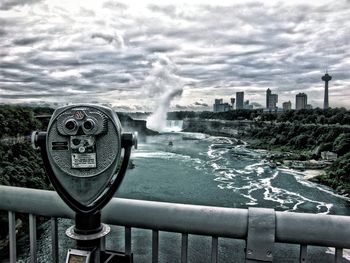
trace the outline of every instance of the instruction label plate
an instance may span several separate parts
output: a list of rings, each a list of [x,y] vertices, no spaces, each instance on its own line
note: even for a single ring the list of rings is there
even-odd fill
[[[72,168],[96,168],[96,153],[74,153],[71,155],[72,159]]]

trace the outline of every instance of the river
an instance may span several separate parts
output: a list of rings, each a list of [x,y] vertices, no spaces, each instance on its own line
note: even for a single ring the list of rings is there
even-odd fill
[[[173,132],[147,137],[139,143],[139,148],[132,153],[132,158],[135,168],[128,171],[121,187],[116,195],[117,197],[158,201],[226,207],[246,208],[251,206],[273,208],[279,211],[287,211],[345,215],[350,215],[350,206],[348,200],[338,195],[329,188],[306,180],[303,172],[278,167],[274,169],[269,167],[264,157],[267,152],[260,150],[251,150],[244,145],[237,145],[235,141],[224,137],[213,137],[202,134]],[[160,262],[180,262],[180,234],[160,233]],[[134,230],[133,235],[133,250],[135,254],[135,262],[150,262],[151,254],[150,249],[146,249],[145,244],[151,245],[151,232],[146,230]],[[210,238],[191,236],[189,243],[189,256],[190,262],[208,262],[210,258]],[[243,257],[244,242],[240,241],[224,240],[219,245],[220,260],[230,262],[233,254]],[[40,240],[38,257],[40,262],[48,262],[49,249],[47,244],[50,242],[48,225],[42,232]],[[311,262],[330,262],[333,251],[327,248],[316,248],[310,252]],[[119,227],[114,227],[112,233],[113,241],[108,239],[107,246],[123,250],[123,230]],[[274,256],[283,258],[288,252],[289,260],[284,262],[297,262],[298,256],[298,246],[294,245],[294,249],[288,249],[281,245],[281,250]],[[60,254],[63,259],[66,249],[71,243],[62,235],[60,239]],[[73,223],[68,220],[61,219],[59,224],[61,232]],[[22,250],[20,259],[28,259],[28,250]],[[326,251],[329,257],[320,255]],[[229,245],[234,243],[233,250]]]

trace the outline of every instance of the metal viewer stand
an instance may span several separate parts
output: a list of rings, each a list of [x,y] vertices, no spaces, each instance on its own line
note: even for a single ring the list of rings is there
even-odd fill
[[[105,250],[104,238],[110,231],[110,226],[101,223],[101,210],[111,199],[119,187],[125,175],[130,157],[132,146],[137,147],[137,140],[136,135],[129,133],[122,133],[119,119],[112,109],[96,105],[84,104],[66,106],[58,109],[52,115],[47,132],[32,132],[31,141],[34,148],[40,149],[46,172],[54,188],[67,205],[76,212],[75,219],[75,224],[66,230],[66,235],[76,241],[76,248],[70,248],[67,253],[66,263],[70,263],[133,262],[133,256],[118,252]],[[121,150],[124,149],[124,155],[121,159]]]

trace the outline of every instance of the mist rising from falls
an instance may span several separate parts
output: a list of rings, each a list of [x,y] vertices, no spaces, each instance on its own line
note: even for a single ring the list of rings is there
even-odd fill
[[[152,64],[152,68],[149,75],[146,79],[145,84],[146,91],[152,96],[158,97],[156,108],[151,116],[147,120],[147,127],[150,129],[162,132],[162,131],[166,131],[166,125],[167,113],[170,107],[172,100],[176,97],[182,95],[183,89],[183,83],[180,77],[176,75],[176,65],[167,57],[163,55],[158,55],[155,60]]]
[[[170,104],[173,98],[182,94],[182,90],[178,89],[180,90],[173,90],[170,92],[166,92],[164,96],[160,98],[159,104],[157,108],[153,113],[147,120],[147,127],[153,130],[160,131],[160,132],[165,131],[166,131],[166,125],[167,113],[170,106]]]

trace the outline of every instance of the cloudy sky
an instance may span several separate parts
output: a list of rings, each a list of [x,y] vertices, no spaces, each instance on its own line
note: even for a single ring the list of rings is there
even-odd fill
[[[46,0],[0,0],[0,103],[46,102],[53,103],[65,103],[88,102],[109,103],[120,109],[131,110],[153,110],[164,98],[175,97],[171,102],[172,109],[211,109],[214,98],[222,98],[227,102],[238,91],[245,91],[245,99],[264,105],[266,88],[279,95],[279,103],[290,100],[295,107],[295,94],[305,92],[308,96],[308,102],[315,106],[322,106],[324,85],[320,78],[327,68],[333,79],[330,84],[330,105],[350,108],[350,1],[311,1],[319,4],[303,4],[303,1],[270,2],[248,1],[99,1]]]

